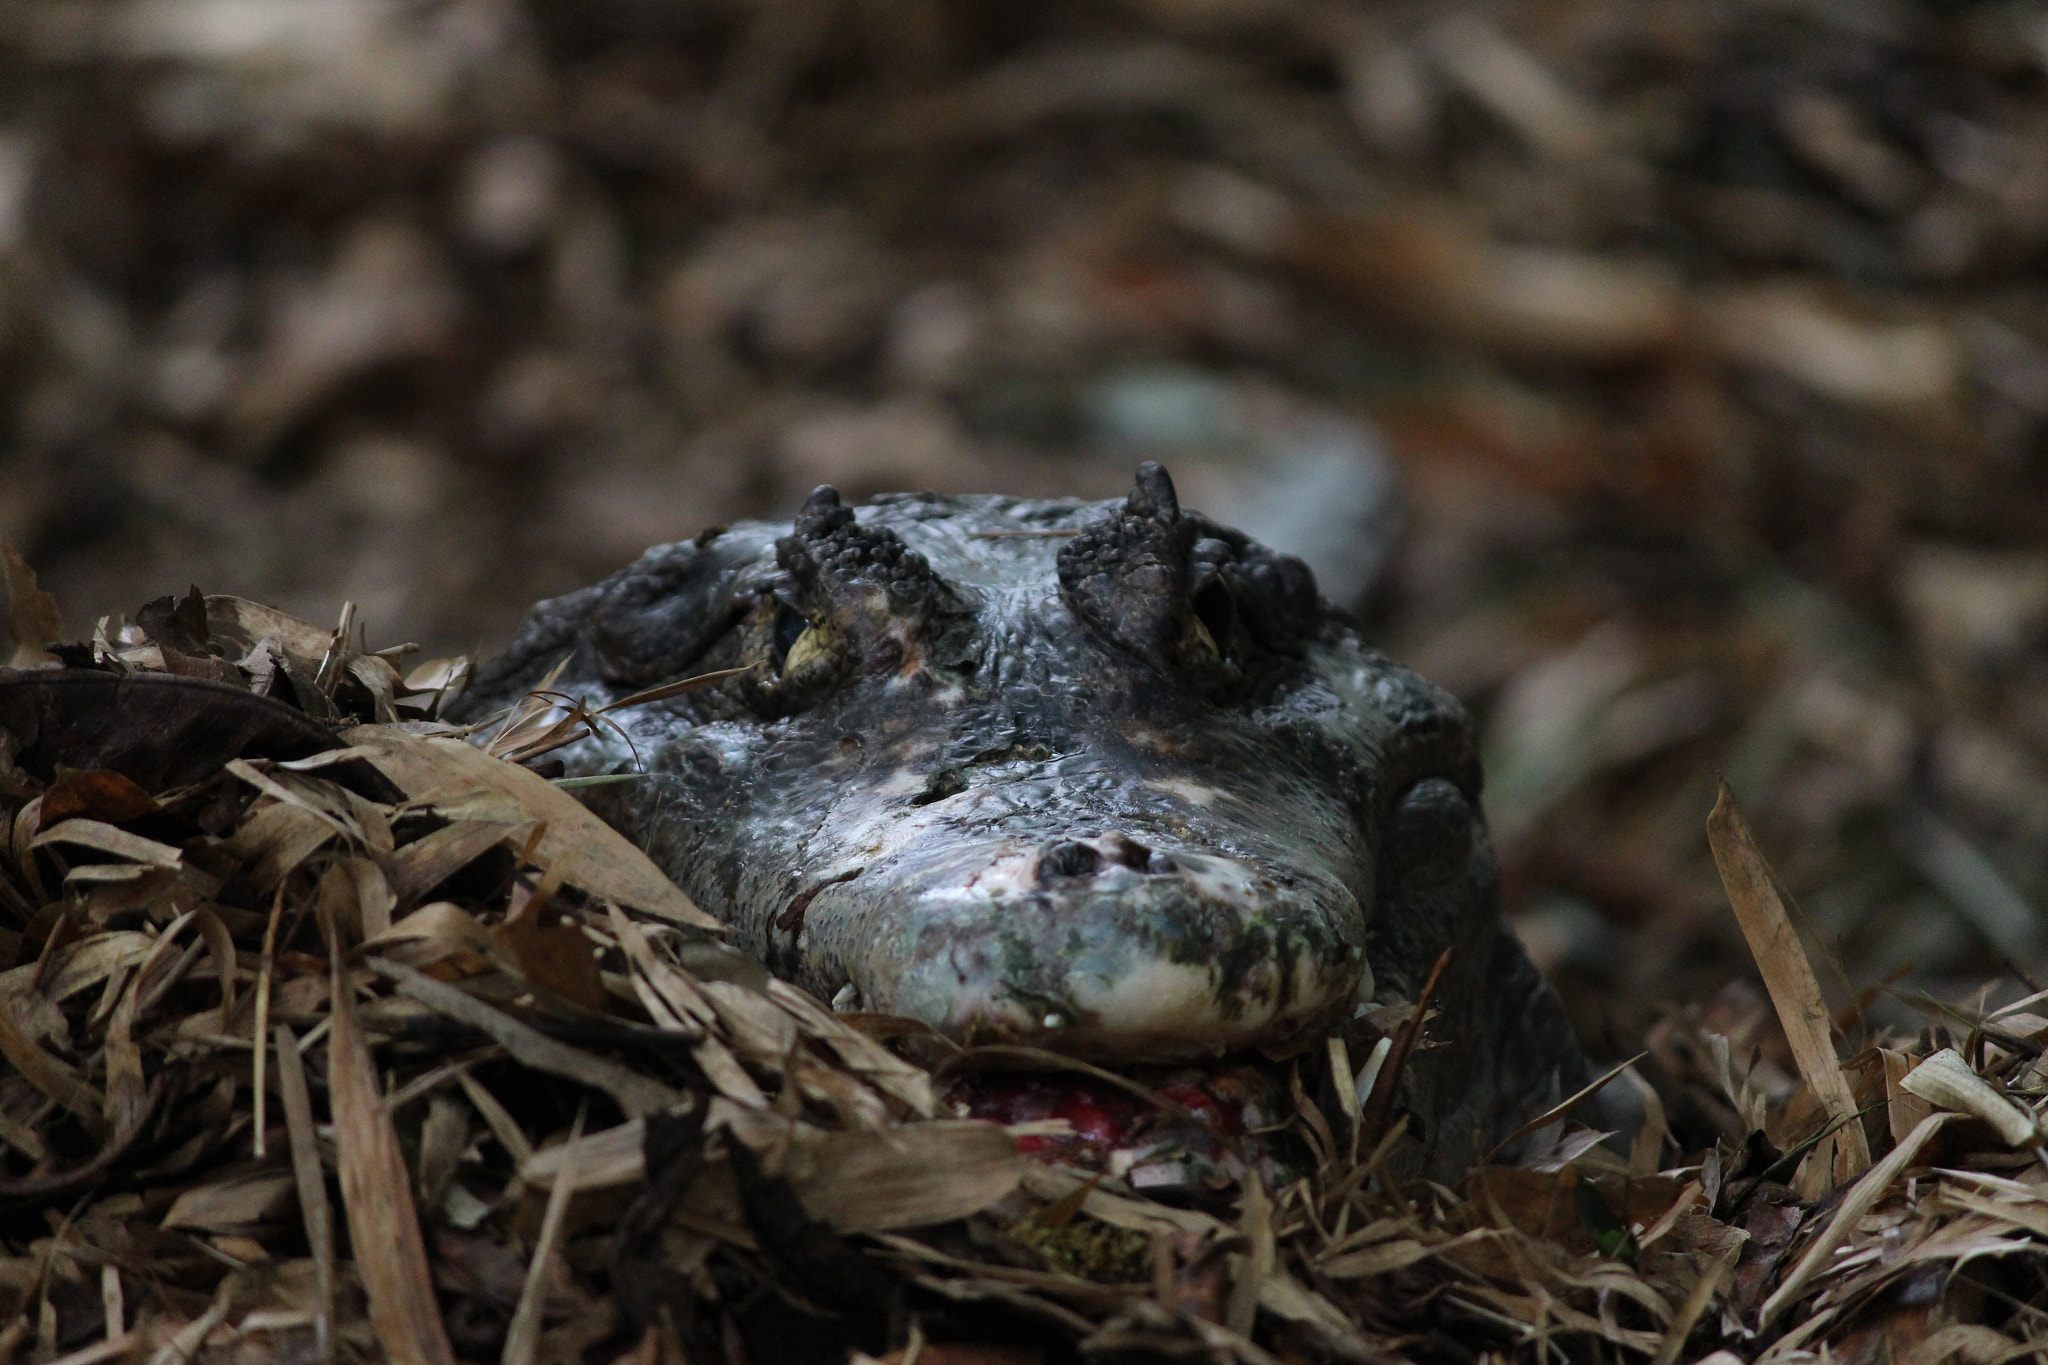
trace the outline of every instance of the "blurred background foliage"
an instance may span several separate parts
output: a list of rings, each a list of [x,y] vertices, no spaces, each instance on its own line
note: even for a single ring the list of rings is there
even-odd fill
[[[2048,4],[1862,0],[1512,0],[1491,4],[1190,0],[984,5],[952,0],[13,0],[0,7],[0,536],[25,550],[79,631],[190,581],[328,620],[351,598],[378,643],[494,649],[531,602],[615,569],[646,545],[745,516],[786,516],[811,485],[1110,496],[1142,456],[1168,460],[1188,502],[1306,555],[1388,648],[1465,698],[1481,719],[1510,912],[1591,1036],[1617,1048],[1678,1001],[1704,1001],[1747,968],[1701,833],[1717,772],[1734,783],[1837,974],[1838,1003],[1902,968],[1901,990],[2048,966],[2048,493],[2042,444],[2048,409]]]

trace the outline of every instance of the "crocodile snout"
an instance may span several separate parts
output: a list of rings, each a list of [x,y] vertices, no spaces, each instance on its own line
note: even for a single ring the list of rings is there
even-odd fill
[[[904,848],[854,881],[822,890],[811,922],[859,926],[843,940],[825,929],[812,946],[836,955],[865,1008],[922,1018],[956,1036],[1015,1039],[1071,1052],[1112,1057],[1195,1057],[1276,1041],[1348,1009],[1364,971],[1362,907],[1337,879],[1263,870],[1240,859],[1112,829],[1038,841],[1000,836],[965,842],[951,838]]]

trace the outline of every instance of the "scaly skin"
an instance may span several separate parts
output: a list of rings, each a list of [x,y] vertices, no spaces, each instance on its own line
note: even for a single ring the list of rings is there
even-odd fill
[[[1146,465],[1130,498],[1109,504],[901,494],[854,511],[820,488],[789,528],[750,523],[657,549],[602,584],[538,606],[506,656],[485,667],[463,708],[480,716],[513,700],[568,655],[561,686],[597,701],[717,668],[752,670],[712,689],[618,714],[632,740],[587,741],[566,752],[575,772],[638,771],[644,779],[588,789],[589,804],[642,846],[752,953],[828,1000],[850,987],[861,1008],[914,1016],[959,1037],[1014,1040],[1115,1062],[1195,1059],[1254,1047],[1276,1054],[1352,1029],[1373,1000],[1412,999],[1442,949],[1456,948],[1430,1035],[1451,1045],[1415,1055],[1402,1094],[1422,1137],[1408,1164],[1453,1175],[1585,1069],[1554,998],[1499,920],[1496,869],[1478,805],[1480,773],[1469,721],[1455,700],[1364,644],[1353,622],[1318,598],[1308,569],[1178,506],[1165,472]]]

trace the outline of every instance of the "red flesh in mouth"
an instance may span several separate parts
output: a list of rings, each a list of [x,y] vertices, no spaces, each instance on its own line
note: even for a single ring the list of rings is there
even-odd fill
[[[1271,1082],[1250,1066],[1178,1071],[1147,1086],[1151,1093],[1186,1112],[1166,1108],[1131,1090],[1091,1077],[1038,1073],[980,1073],[959,1078],[948,1097],[966,1116],[1009,1125],[1064,1119],[1072,1134],[1027,1134],[1017,1138],[1020,1150],[1074,1165],[1109,1167],[1115,1154],[1128,1153],[1140,1160],[1151,1149],[1175,1148],[1205,1165],[1256,1163],[1265,1155],[1260,1130],[1272,1121]]]

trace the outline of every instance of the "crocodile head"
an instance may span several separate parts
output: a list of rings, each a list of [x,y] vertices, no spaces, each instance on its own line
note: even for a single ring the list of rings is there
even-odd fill
[[[1364,645],[1349,620],[1321,600],[1306,566],[1179,506],[1167,473],[1148,463],[1128,498],[1109,503],[906,495],[854,510],[821,487],[789,526],[747,524],[655,550],[607,583],[540,607],[514,650],[487,673],[473,710],[568,654],[567,684],[604,699],[697,672],[745,669],[718,687],[620,714],[627,733],[574,752],[578,772],[645,769],[644,779],[592,789],[592,799],[753,951],[826,998],[922,1019],[957,1036],[1006,1038],[1115,1059],[1178,1057],[1289,1043],[1348,1018],[1378,990],[1410,991],[1441,945],[1486,941],[1495,923],[1491,862],[1476,809],[1478,773],[1469,726],[1454,700]]]

